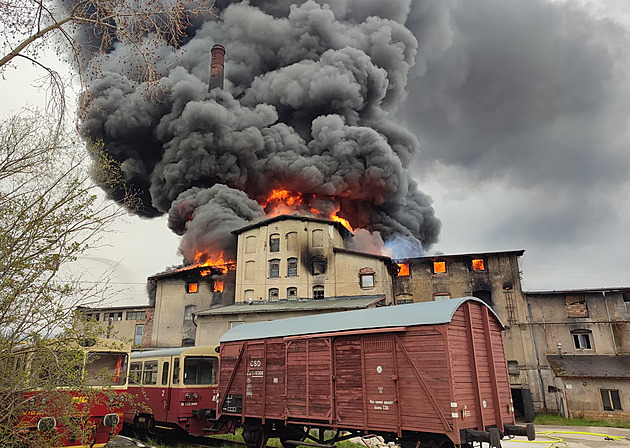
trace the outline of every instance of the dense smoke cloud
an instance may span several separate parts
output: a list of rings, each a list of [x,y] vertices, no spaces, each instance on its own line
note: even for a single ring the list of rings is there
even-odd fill
[[[417,137],[400,125],[395,114],[406,93],[407,75],[414,62],[419,43],[405,26],[411,2],[403,0],[385,2],[373,0],[315,1],[292,2],[280,1],[217,1],[218,19],[210,18],[189,31],[190,37],[180,49],[174,49],[148,36],[143,44],[154,49],[154,64],[162,76],[159,82],[159,98],[151,97],[133,67],[125,63],[130,50],[120,43],[109,55],[91,55],[87,69],[98,75],[89,86],[89,100],[81,128],[90,139],[103,141],[107,152],[120,163],[128,185],[139,192],[144,204],[139,213],[149,217],[169,213],[169,227],[184,236],[181,251],[189,261],[196,250],[227,250],[231,231],[265,215],[259,204],[273,189],[283,188],[316,197],[318,202],[341,207],[339,215],[350,220],[352,226],[376,232],[384,239],[405,237],[426,248],[437,241],[440,226],[429,197],[419,191],[408,170],[418,152]],[[216,43],[226,46],[225,89],[208,91],[210,48]]]
[[[616,201],[627,189],[630,101],[630,39],[627,26],[600,15],[592,2],[536,0],[521,1],[489,0],[415,0],[406,23],[418,39],[419,47],[415,65],[409,73],[409,98],[401,108],[401,113],[419,138],[422,150],[422,163],[415,165],[419,174],[443,169],[466,179],[468,192],[493,183],[520,193],[521,201],[515,204],[506,203],[492,220],[495,225],[487,227],[487,240],[504,247],[537,246],[548,248],[550,244],[576,244],[589,239],[605,222],[614,220],[619,212]],[[470,193],[471,201],[479,200],[481,193]]]

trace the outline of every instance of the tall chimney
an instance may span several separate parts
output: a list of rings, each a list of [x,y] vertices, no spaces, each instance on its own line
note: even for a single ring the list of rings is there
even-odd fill
[[[216,44],[211,48],[211,62],[210,67],[209,90],[210,91],[218,87],[223,89],[224,83],[224,63],[225,49],[222,45]]]

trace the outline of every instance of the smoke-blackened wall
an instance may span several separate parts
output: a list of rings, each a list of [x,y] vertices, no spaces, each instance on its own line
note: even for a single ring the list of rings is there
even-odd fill
[[[411,1],[289,1],[217,1],[217,18],[208,17],[189,30],[190,38],[178,50],[147,35],[145,44],[155,47],[153,63],[161,76],[155,88],[144,84],[135,68],[124,64],[130,50],[120,43],[109,55],[92,55],[85,69],[99,75],[91,82],[81,131],[92,141],[102,141],[108,154],[119,162],[128,186],[139,192],[143,203],[138,212],[146,217],[169,213],[169,228],[184,236],[181,251],[189,261],[197,251],[229,250],[233,242],[230,231],[265,215],[260,205],[272,190],[280,188],[299,192],[340,207],[339,215],[348,219],[353,226],[379,232],[384,240],[402,236],[428,247],[437,240],[440,227],[428,196],[419,191],[407,170],[419,149],[415,136],[396,121],[397,105],[404,99],[408,72],[414,63],[418,45],[412,33],[404,25]],[[225,88],[208,90],[210,49],[217,42],[225,47]],[[120,200],[116,191],[108,190],[111,196]]]

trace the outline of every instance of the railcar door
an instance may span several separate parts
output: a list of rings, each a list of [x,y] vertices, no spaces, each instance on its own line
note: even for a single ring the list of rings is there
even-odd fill
[[[158,382],[159,388],[159,393],[157,398],[158,404],[153,411],[155,420],[163,422],[168,420],[168,415],[171,399],[171,389],[169,383],[170,370],[172,363],[172,357],[167,357],[165,358],[161,358],[160,363],[160,374]]]
[[[395,348],[393,334],[389,334],[364,336],[363,347],[365,375],[365,400],[368,429],[397,429],[399,424],[397,383],[396,385],[397,370],[395,362]]]

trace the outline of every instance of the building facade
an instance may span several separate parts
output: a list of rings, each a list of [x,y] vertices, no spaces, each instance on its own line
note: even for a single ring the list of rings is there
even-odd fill
[[[134,347],[141,347],[150,345],[150,335],[154,312],[153,306],[126,306],[124,307],[103,307],[99,308],[87,307],[78,307],[78,311],[87,319],[97,323],[101,326],[105,337],[119,340],[130,344]]]

